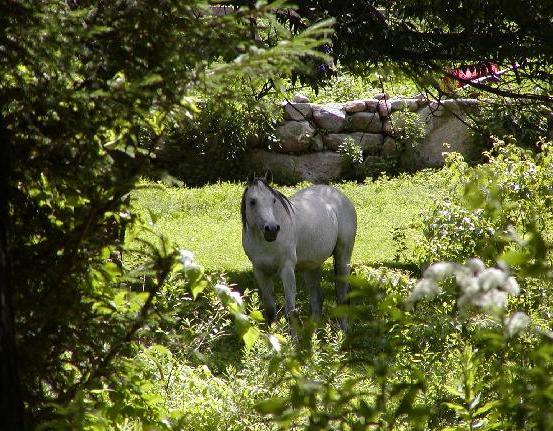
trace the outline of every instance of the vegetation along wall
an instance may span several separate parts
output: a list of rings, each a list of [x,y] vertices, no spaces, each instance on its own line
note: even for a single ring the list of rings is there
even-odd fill
[[[430,101],[426,98],[390,99],[386,93],[379,93],[371,99],[350,101],[343,103],[313,104],[304,96],[297,94],[292,101],[283,103],[284,121],[276,127],[277,144],[268,149],[253,149],[250,159],[255,169],[271,169],[279,179],[290,182],[305,180],[316,182],[324,182],[340,178],[350,178],[372,176],[391,169],[408,170],[441,166],[445,162],[443,153],[455,151],[470,159],[478,157],[480,152],[472,133],[465,120],[478,111],[477,101],[473,99]]]

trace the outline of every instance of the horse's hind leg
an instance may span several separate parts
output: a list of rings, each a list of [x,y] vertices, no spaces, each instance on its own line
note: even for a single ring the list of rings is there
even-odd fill
[[[272,278],[262,271],[254,268],[254,275],[259,287],[262,302],[264,307],[265,313],[265,317],[269,325],[275,320],[276,314],[276,306],[274,298],[273,285]]]
[[[318,268],[304,271],[303,274],[305,285],[309,292],[310,298],[310,302],[311,312],[313,317],[316,321],[320,321],[322,315],[322,311],[324,296],[321,286],[321,269],[319,266]]]
[[[334,262],[335,284],[337,304],[340,305],[348,304],[347,295],[349,291],[349,284],[345,278],[350,274],[350,262],[353,249],[353,241],[350,246],[342,243],[337,244],[334,254]],[[348,331],[348,325],[346,317],[340,317],[339,322],[342,329],[346,334]]]

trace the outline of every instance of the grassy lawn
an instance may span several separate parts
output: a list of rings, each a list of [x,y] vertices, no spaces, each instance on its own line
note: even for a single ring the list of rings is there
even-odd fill
[[[402,304],[419,276],[414,247],[422,237],[421,213],[425,212],[435,199],[442,200],[452,191],[448,178],[458,172],[445,169],[439,172],[430,170],[362,183],[347,182],[336,184],[354,203],[358,216],[358,229],[352,262],[360,284],[353,283],[352,309],[351,327],[346,339],[339,329],[334,315],[333,280],[329,259],[325,268],[322,285],[328,299],[324,302],[323,319],[311,340],[310,356],[297,362],[292,343],[286,336],[288,326],[282,311],[283,293],[278,286],[275,295],[280,317],[272,326],[260,325],[262,329],[284,336],[284,345],[293,361],[279,363],[264,342],[257,342],[250,352],[244,349],[229,317],[221,317],[217,296],[207,290],[196,301],[197,312],[187,305],[190,297],[181,279],[175,279],[165,293],[175,296],[169,310],[180,318],[170,322],[169,333],[213,334],[214,339],[198,348],[203,366],[197,366],[195,356],[178,355],[190,348],[186,343],[174,342],[170,374],[175,370],[180,381],[168,379],[164,383],[165,397],[178,407],[186,420],[182,429],[275,430],[277,426],[255,412],[255,404],[263,399],[288,397],[295,382],[290,376],[298,372],[310,382],[324,382],[337,388],[346,381],[356,381],[357,388],[369,405],[374,405],[380,385],[372,373],[386,363],[388,384],[408,381],[420,374],[428,385],[416,402],[433,407],[436,423],[430,423],[426,429],[444,429],[445,425],[459,422],[444,405],[444,401],[453,399],[448,389],[463,382],[466,346],[474,346],[475,353],[486,338],[480,339],[479,330],[487,330],[491,320],[480,315],[466,322],[454,317],[454,301],[450,292],[432,301],[422,302],[406,314]],[[191,250],[210,274],[214,284],[220,276],[243,291],[248,310],[261,307],[256,291],[250,264],[241,247],[240,201],[245,183],[219,183],[198,188],[172,187],[145,181],[132,197],[133,206],[151,226],[150,240],[161,233],[180,248]],[[515,310],[525,310],[544,327],[550,326],[548,294],[550,286],[542,281],[520,278],[523,295],[511,299],[509,313]],[[297,304],[300,321],[308,323],[309,301],[299,281]],[[399,254],[393,233],[407,226],[406,253]],[[277,187],[288,197],[307,183],[293,187]],[[401,399],[390,399],[387,410],[394,412]],[[298,425],[305,419],[305,411],[298,416]],[[484,389],[486,376],[478,379]],[[399,426],[393,429],[409,429]]]
[[[169,187],[144,181],[142,189],[133,195],[133,205],[147,220],[151,221],[153,231],[164,235],[181,248],[193,251],[201,264],[209,271],[221,271],[233,273],[251,270],[250,263],[243,251],[241,243],[240,200],[245,185],[240,183],[220,183],[197,188],[187,188]],[[416,222],[421,212],[432,202],[433,198],[441,196],[445,185],[439,172],[423,171],[413,175],[405,175],[395,178],[384,178],[377,181],[360,184],[351,182],[335,184],[354,202],[358,216],[358,229],[352,264],[387,265],[404,265],[412,262],[395,261],[396,246],[393,240],[394,229]],[[303,184],[295,187],[278,187],[287,197],[308,184]],[[416,242],[416,237],[408,238],[408,246]]]

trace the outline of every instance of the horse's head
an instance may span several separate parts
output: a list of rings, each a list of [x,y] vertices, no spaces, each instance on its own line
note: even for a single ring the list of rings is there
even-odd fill
[[[262,233],[265,240],[269,242],[275,241],[281,228],[279,221],[280,207],[284,207],[287,213],[290,214],[291,205],[287,198],[279,192],[275,190],[269,185],[272,179],[272,174],[268,170],[264,177],[254,177],[250,179],[243,195],[241,204],[242,222],[245,227],[249,228],[258,229]]]

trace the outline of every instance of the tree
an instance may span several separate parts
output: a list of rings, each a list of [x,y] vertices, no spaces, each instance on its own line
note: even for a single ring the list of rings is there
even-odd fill
[[[320,19],[332,17],[336,21],[332,38],[332,57],[344,66],[358,72],[365,72],[377,64],[402,70],[422,85],[434,85],[454,67],[475,67],[491,62],[515,69],[515,80],[494,84],[474,83],[450,76],[478,89],[504,96],[553,103],[550,93],[553,85],[553,48],[550,42],[553,38],[553,3],[538,0],[519,2],[514,0],[460,1],[439,2],[432,0],[415,1],[407,0],[384,1],[378,0],[360,0],[349,2],[334,0],[310,0],[301,3],[297,10],[279,10],[279,18],[297,31]]]
[[[249,20],[261,17],[271,18],[270,10],[278,5],[262,5],[217,16],[200,0],[184,2],[112,1],[58,1],[38,2],[23,0],[0,5],[0,126],[2,167],[0,221],[0,399],[0,420],[6,429],[28,429],[53,416],[53,405],[63,406],[87,388],[96,387],[112,372],[113,359],[124,353],[155,307],[155,297],[173,267],[176,254],[166,243],[158,247],[149,245],[149,261],[139,273],[145,293],[131,292],[138,278],[108,259],[117,246],[120,225],[137,222],[128,207],[127,197],[140,175],[149,169],[149,161],[163,137],[165,119],[175,112],[192,117],[196,109],[193,97],[194,91],[223,91],[230,81],[250,76],[277,76],[298,66],[300,56],[314,52],[327,26],[317,26],[270,49],[259,49],[250,31]]]

